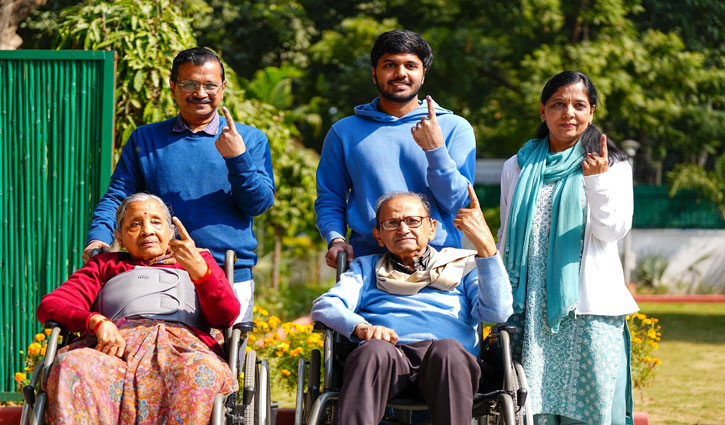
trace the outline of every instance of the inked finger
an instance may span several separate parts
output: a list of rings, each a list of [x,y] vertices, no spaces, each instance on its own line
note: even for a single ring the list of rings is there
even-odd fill
[[[604,158],[608,161],[608,155],[607,138],[605,134],[602,134],[600,140],[600,156]]]
[[[435,106],[432,97],[429,95],[427,95],[426,98],[428,110],[428,117],[431,121],[436,122],[437,118],[436,119]]]
[[[469,184],[467,187],[469,195],[470,203],[470,208],[480,209],[480,204],[472,184]]]
[[[191,237],[178,217],[173,216],[172,220],[176,226],[181,240],[186,240],[191,239]]]
[[[235,132],[236,134],[236,129],[233,118],[232,117],[230,113],[226,107],[222,107],[222,111],[225,117],[227,122],[227,126],[231,132]]]

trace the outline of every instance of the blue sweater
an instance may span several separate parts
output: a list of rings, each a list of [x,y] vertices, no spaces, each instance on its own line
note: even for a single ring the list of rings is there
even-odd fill
[[[313,302],[312,319],[321,322],[350,339],[357,324],[364,322],[393,329],[399,337],[399,344],[428,340],[436,340],[448,338],[456,339],[471,353],[478,356],[479,344],[476,327],[479,322],[496,323],[506,321],[512,312],[512,298],[509,280],[499,255],[487,258],[476,258],[477,272],[472,271],[466,275],[458,286],[450,291],[443,291],[428,287],[413,295],[392,295],[378,288],[374,267],[381,255],[377,254],[357,258],[335,286]]]
[[[236,123],[237,129],[246,144],[246,152],[236,157],[223,158],[214,145],[218,135],[211,136],[201,131],[196,133],[186,130],[180,133],[172,132],[176,117],[164,121],[142,126],[134,131],[125,145],[110,181],[108,189],[96,208],[86,240],[99,240],[110,244],[114,240],[115,211],[125,197],[134,193],[145,191],[161,197],[170,208],[172,214],[180,219],[198,247],[209,249],[218,263],[222,265],[226,249],[235,249],[238,259],[235,265],[235,282],[252,279],[251,267],[256,263],[256,240],[252,227],[253,218],[270,208],[274,199],[274,185],[270,149],[265,134],[253,127]],[[220,129],[227,121],[221,116]]]
[[[413,111],[400,118],[379,111],[377,97],[372,103],[355,107],[355,115],[342,119],[333,125],[325,139],[317,172],[316,226],[327,243],[336,238],[346,236],[348,227],[352,230],[349,242],[353,247],[355,256],[384,252],[370,233],[375,224],[374,204],[381,195],[394,191],[411,191],[425,194],[431,202],[432,215],[439,223],[435,239],[430,244],[437,249],[461,246],[461,235],[452,222],[458,210],[468,205],[467,185],[473,182],[475,167],[475,139],[472,127],[466,120],[436,105],[436,114],[446,145],[426,152],[417,145],[411,134],[411,129],[423,116],[427,116],[427,105],[423,103]]]

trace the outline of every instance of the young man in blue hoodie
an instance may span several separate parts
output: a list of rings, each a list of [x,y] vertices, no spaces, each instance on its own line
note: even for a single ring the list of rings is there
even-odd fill
[[[369,231],[375,227],[375,201],[384,193],[401,191],[423,193],[431,200],[431,216],[440,223],[431,246],[439,249],[445,247],[461,247],[461,234],[453,227],[453,220],[458,210],[469,203],[467,186],[473,183],[475,166],[475,139],[472,127],[466,120],[439,106],[428,96],[425,103],[419,100],[418,94],[433,60],[432,48],[419,34],[406,30],[395,30],[380,34],[371,52],[372,77],[380,95],[368,104],[356,106],[354,115],[343,119],[334,124],[326,136],[317,172],[316,224],[328,246],[327,264],[335,268],[338,252],[347,251],[349,262],[357,256],[381,253],[381,248]],[[350,241],[345,240],[348,226],[351,230]]]

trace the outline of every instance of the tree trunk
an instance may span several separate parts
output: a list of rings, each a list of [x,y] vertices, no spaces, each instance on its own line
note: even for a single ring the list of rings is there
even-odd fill
[[[22,39],[16,32],[19,24],[35,9],[45,4],[46,0],[3,0],[0,4],[0,50],[16,50],[22,43]]]
[[[280,277],[281,255],[281,242],[283,231],[280,229],[275,229],[273,237],[274,243],[274,249],[272,263],[272,274],[271,285],[274,290],[278,290],[280,285]]]

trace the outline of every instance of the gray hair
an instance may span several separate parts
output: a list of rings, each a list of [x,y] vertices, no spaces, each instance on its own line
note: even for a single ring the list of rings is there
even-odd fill
[[[164,216],[173,232],[174,226],[171,217],[170,209],[169,208],[160,197],[144,192],[140,192],[129,196],[124,199],[116,211],[116,226],[120,231],[122,221],[129,205],[135,202],[150,200],[154,200],[161,206],[164,213]]]
[[[375,203],[375,207],[376,227],[379,227],[379,217],[380,211],[385,204],[394,199],[405,196],[412,197],[418,199],[424,207],[427,215],[430,216],[431,214],[431,205],[428,200],[427,196],[421,193],[411,192],[405,192],[400,191],[396,192],[389,192],[379,197]]]

